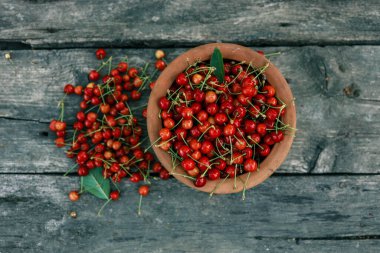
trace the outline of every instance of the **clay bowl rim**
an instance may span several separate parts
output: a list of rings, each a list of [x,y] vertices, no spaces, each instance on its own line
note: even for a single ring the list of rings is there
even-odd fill
[[[150,95],[148,103],[147,124],[149,139],[152,144],[159,137],[158,133],[162,126],[159,116],[158,100],[165,95],[167,90],[172,84],[179,73],[183,71],[191,64],[198,60],[209,60],[215,47],[218,47],[222,53],[224,59],[234,60],[239,62],[244,61],[248,64],[249,62],[256,67],[261,67],[270,64],[265,72],[268,81],[275,87],[277,96],[287,104],[287,111],[283,119],[284,123],[289,124],[292,128],[296,129],[296,113],[294,99],[290,87],[278,69],[264,56],[249,48],[235,44],[227,43],[210,43],[193,48],[185,52],[172,61],[160,75],[156,82],[155,86]],[[200,188],[195,187],[192,180],[182,175],[188,175],[180,165],[173,170],[170,154],[155,146],[152,147],[157,157],[164,167],[179,181],[190,187],[200,191],[217,194],[225,194],[241,192],[244,188],[249,189],[261,183],[271,176],[275,171],[285,160],[293,142],[294,134],[284,135],[284,140],[274,145],[269,156],[262,161],[258,170],[250,174],[246,173],[240,175],[236,181],[236,186],[234,178],[228,178],[221,184],[222,179],[212,181],[208,180],[205,186]]]

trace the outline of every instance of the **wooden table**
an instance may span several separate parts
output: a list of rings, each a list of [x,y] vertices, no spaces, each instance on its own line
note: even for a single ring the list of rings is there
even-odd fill
[[[19,252],[379,252],[380,248],[380,48],[380,1],[282,1],[266,0],[252,1],[182,0],[168,1],[97,1],[1,0],[0,7],[0,167],[0,253]],[[138,216],[136,212],[138,198],[136,185],[122,184],[124,194],[121,200],[108,206],[101,217],[97,217],[97,211],[103,202],[89,195],[83,195],[80,201],[73,203],[68,200],[67,192],[79,186],[79,178],[74,175],[63,177],[63,173],[72,165],[61,150],[54,148],[53,135],[48,132],[48,122],[57,115],[56,105],[65,83],[85,84],[87,71],[98,63],[93,55],[96,48],[105,47],[110,54],[117,56],[128,55],[130,62],[141,66],[143,61],[152,60],[155,48],[164,48],[170,61],[189,47],[215,41],[240,43],[269,53],[281,51],[282,55],[271,58],[287,79],[296,98],[299,130],[290,154],[277,173],[261,185],[247,192],[247,199],[243,202],[240,195],[216,196],[212,197],[188,188],[174,180],[155,182],[151,194],[143,201],[143,216]],[[13,61],[5,60],[4,55],[10,51]],[[77,108],[74,102],[66,110],[73,112]],[[75,220],[68,213],[74,210],[79,215]]]

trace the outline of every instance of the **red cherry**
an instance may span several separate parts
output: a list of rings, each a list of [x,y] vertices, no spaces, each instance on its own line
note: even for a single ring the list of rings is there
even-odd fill
[[[265,144],[260,144],[261,148],[259,148],[259,152],[260,156],[264,156],[262,157],[268,156],[270,152],[270,148],[269,145]]]
[[[106,52],[103,48],[99,48],[96,52],[96,58],[100,60],[104,59],[106,56]]]
[[[198,89],[195,89],[194,92],[194,96],[193,96],[195,101],[200,103],[204,101],[203,100],[205,99],[205,93],[202,91]]]
[[[133,172],[130,178],[130,181],[134,183],[136,183],[142,180],[143,180],[143,178],[141,174],[136,172],[134,174]]]
[[[141,196],[146,196],[148,195],[150,190],[148,185],[143,185],[139,187],[138,191]]]
[[[208,103],[214,103],[217,99],[217,94],[213,91],[207,91],[205,97],[205,102]]]
[[[218,170],[223,170],[225,169],[227,165],[226,161],[220,158],[218,159],[217,159],[215,163],[216,163],[215,166]]]
[[[184,119],[181,123],[182,128],[186,129],[187,130],[191,129],[193,126],[193,120],[191,119],[186,119],[185,121]]]
[[[210,169],[208,172],[208,178],[211,180],[216,180],[220,178],[220,171],[216,169],[212,168],[214,169]]]
[[[225,172],[226,173],[228,174],[230,178],[234,178],[235,176],[235,166],[231,165],[230,165],[226,167]]]
[[[89,171],[87,167],[81,166],[80,166],[77,171],[78,175],[80,176],[84,176],[88,175]]]
[[[269,134],[268,134],[264,136],[263,139],[264,143],[270,146],[274,144],[275,143],[271,135]]]
[[[112,164],[109,169],[114,173],[116,173],[120,171],[120,165],[117,163],[112,163]]]
[[[258,123],[260,124],[257,124],[256,129],[257,133],[258,133],[263,136],[264,135],[266,134],[266,125],[262,123]]]
[[[270,108],[266,111],[266,113],[265,114],[267,119],[271,121],[275,121],[277,119],[278,115],[278,111],[276,109]]]
[[[73,94],[75,90],[74,86],[71,84],[66,84],[64,88],[64,93],[69,94]]]
[[[163,168],[161,164],[159,162],[155,162],[152,167],[152,171],[155,173],[159,173]]]
[[[265,104],[266,102],[266,98],[265,96],[261,94],[258,94],[253,98],[254,104],[259,105]]]
[[[276,134],[276,132],[272,132],[271,135],[272,138],[275,143],[281,142],[283,140],[284,136],[283,132],[280,130],[278,130]]]
[[[198,120],[202,122],[204,122],[208,119],[208,115],[206,111],[202,110],[199,112],[198,111],[197,118]]]
[[[207,180],[204,176],[203,178],[200,174],[200,176],[198,176],[194,182],[194,185],[199,188],[205,186],[207,182]]]
[[[202,154],[207,154],[211,153],[214,149],[214,148],[213,144],[209,141],[205,140],[204,142],[203,140],[200,150]]]
[[[244,126],[244,132],[248,134],[253,133],[255,131],[256,127],[256,123],[252,120],[247,119],[246,121],[245,119]]]
[[[247,109],[246,111],[245,107],[241,106],[237,106],[239,107],[236,107],[233,113],[233,116],[234,114],[235,118],[240,119],[244,118],[246,114]]]
[[[88,153],[84,151],[80,151],[77,155],[77,163],[80,164],[84,164],[89,158],[88,154],[86,154]]]
[[[165,128],[171,129],[175,126],[175,122],[172,118],[168,118],[164,120],[163,124]]]
[[[277,99],[274,97],[268,97],[266,101],[267,104],[271,106],[276,107],[278,103]]]
[[[243,139],[237,139],[234,145],[238,150],[242,150],[246,148],[247,144],[245,140]]]
[[[207,170],[210,166],[210,162],[208,157],[204,156],[203,156],[197,161],[199,161],[199,165],[198,163],[199,168],[202,172]]]
[[[181,113],[182,117],[186,120],[192,119],[193,114],[193,110],[191,108],[187,107],[185,107],[182,111]]]
[[[126,72],[128,68],[128,63],[124,62],[120,62],[119,64],[118,62],[117,69],[118,71],[122,73]]]
[[[181,86],[185,86],[188,85],[188,80],[185,73],[181,73],[177,76],[176,81],[176,83]]]
[[[237,152],[233,154],[232,157],[232,163],[235,164],[242,164],[244,159],[243,160],[243,155]]]
[[[170,139],[172,136],[172,135],[171,131],[167,128],[162,128],[159,132],[159,134],[161,138],[161,139],[165,141]]]
[[[74,202],[78,200],[79,200],[80,196],[81,195],[77,192],[79,191],[71,191],[69,194],[69,199]]]
[[[181,127],[180,127],[176,129],[175,132],[176,135],[179,140],[186,139],[187,135],[187,130]]]
[[[218,112],[219,108],[217,104],[215,103],[211,103],[207,105],[206,108],[206,112],[210,115],[214,115]]]
[[[224,136],[231,136],[235,135],[236,131],[236,127],[235,126],[231,124],[228,124],[224,127],[223,132]]]
[[[189,147],[186,145],[182,145],[178,150],[179,157],[180,155],[183,158],[187,158],[188,156],[189,153],[190,155],[191,151],[190,147]]]
[[[193,74],[195,75],[192,75],[191,79],[193,84],[196,85],[198,85],[202,82],[204,78],[201,74],[197,73]]]
[[[231,69],[231,73],[236,76],[238,74],[242,71],[243,71],[243,67],[242,66],[238,64],[238,65],[233,66]]]
[[[88,79],[91,81],[95,81],[93,82],[97,81],[100,77],[100,74],[95,70],[91,70],[88,75]]]
[[[259,117],[260,113],[260,106],[256,105],[252,105],[254,106],[249,107],[249,111],[252,116],[256,118]]]
[[[223,113],[218,113],[214,116],[215,122],[216,124],[221,125],[222,125],[228,121],[228,118],[226,114],[222,112]]]
[[[262,90],[266,97],[273,97],[275,94],[275,88],[273,86],[269,85],[265,85],[262,89]]]
[[[110,199],[114,200],[118,200],[120,195],[119,191],[111,191],[110,194]]]
[[[248,159],[246,159],[244,163],[244,170],[247,172],[253,172],[257,170],[257,162],[254,160],[250,158]]]
[[[231,101],[224,101],[221,105],[220,107],[221,111],[222,111],[228,114],[232,113],[235,108]]]
[[[170,178],[170,174],[169,173],[166,169],[162,169],[159,173],[159,175],[162,180],[166,180]]]
[[[62,121],[56,121],[55,124],[55,130],[58,131],[62,131],[66,130],[66,123]]]
[[[222,132],[221,128],[217,126],[213,126],[215,127],[210,128],[208,132],[209,136],[213,139],[215,139],[219,137],[220,135],[221,137]]]
[[[196,139],[192,139],[189,143],[191,149],[194,150],[199,150],[201,148],[202,144],[198,141]]]
[[[162,97],[161,99],[160,97],[159,104],[160,109],[164,110],[168,110],[170,106],[171,102],[165,97]]]
[[[138,100],[142,97],[140,96],[142,95],[140,91],[134,90],[131,92],[131,96],[132,100]]]
[[[241,152],[244,154],[244,159],[247,159],[252,157],[253,156],[253,152],[251,148],[247,147]]]
[[[181,163],[181,165],[184,169],[188,171],[194,169],[195,165],[195,163],[192,159],[188,158],[184,159]]]
[[[160,71],[163,71],[166,67],[166,63],[162,60],[160,59],[156,61],[155,64],[155,68]]]
[[[138,70],[135,68],[133,67],[129,69],[128,72],[128,76],[131,78],[135,78],[138,74]]]
[[[56,146],[60,148],[65,146],[65,141],[63,137],[60,137],[56,139],[55,142]]]

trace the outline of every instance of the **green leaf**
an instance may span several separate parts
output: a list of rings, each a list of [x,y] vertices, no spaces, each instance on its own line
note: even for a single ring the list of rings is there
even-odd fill
[[[225,74],[224,69],[223,57],[221,51],[217,48],[215,48],[211,58],[210,65],[215,68],[215,69],[214,73],[217,78],[219,82],[219,83],[223,83]]]
[[[101,199],[109,199],[110,189],[110,181],[108,178],[104,178],[102,174],[102,168],[98,167],[91,170],[90,170],[88,175],[84,177],[82,177],[82,185],[84,189],[84,191],[86,191]]]

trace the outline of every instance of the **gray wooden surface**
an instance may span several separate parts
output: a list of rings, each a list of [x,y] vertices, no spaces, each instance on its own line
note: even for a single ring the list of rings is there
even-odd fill
[[[0,144],[0,252],[282,252],[378,252],[380,247],[379,192],[380,174],[380,5],[378,1],[254,1],[148,1],[143,4],[139,1],[57,1],[41,0],[25,1],[3,0],[0,5]],[[123,198],[109,206],[101,217],[95,215],[103,202],[87,194],[77,203],[68,202],[67,192],[80,184],[76,175],[61,176],[72,164],[53,144],[54,137],[48,132],[48,121],[57,114],[56,106],[65,83],[86,83],[86,72],[98,63],[94,56],[95,49],[100,46],[120,48],[106,50],[114,56],[128,55],[131,63],[141,66],[145,60],[153,60],[154,48],[165,48],[169,60],[184,52],[187,47],[211,41],[236,42],[269,52],[283,52],[272,59],[287,79],[296,98],[297,112],[297,136],[288,158],[275,175],[256,188],[247,192],[247,200],[241,201],[241,195],[215,196],[210,199],[207,194],[196,192],[171,179],[165,182],[157,181],[152,188],[152,193],[143,201],[143,214],[140,218],[136,213],[138,199],[136,185],[123,184]],[[66,109],[74,113],[78,102],[73,99]],[[69,218],[68,211],[77,210],[78,219]],[[5,60],[2,55],[11,51],[12,62]],[[146,103],[148,96],[144,96],[140,104]]]

